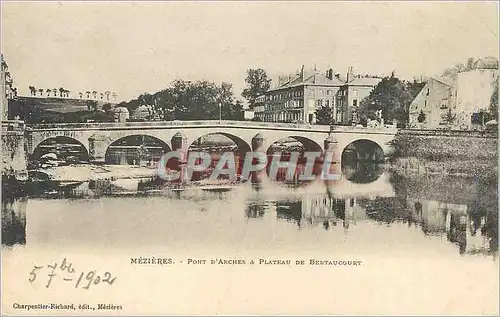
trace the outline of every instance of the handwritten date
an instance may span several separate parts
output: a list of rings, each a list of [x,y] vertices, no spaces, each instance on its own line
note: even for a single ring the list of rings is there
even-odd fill
[[[45,287],[48,288],[52,285],[52,281],[54,277],[58,277],[64,281],[69,283],[70,282],[74,283],[74,288],[81,288],[88,290],[92,285],[104,284],[113,285],[116,279],[110,272],[106,272],[102,275],[99,275],[96,270],[82,271],[77,272],[73,267],[73,264],[68,261],[65,257],[59,266],[57,262],[52,263],[45,266],[40,266],[34,265],[33,269],[29,274],[29,282],[32,283],[37,279],[39,271],[45,268],[48,268],[47,281]]]

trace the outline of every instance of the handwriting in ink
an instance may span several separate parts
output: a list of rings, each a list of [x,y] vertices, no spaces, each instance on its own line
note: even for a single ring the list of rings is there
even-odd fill
[[[48,270],[46,288],[51,286],[54,277],[60,277],[63,281],[68,282],[74,281],[76,276],[78,276],[74,285],[76,289],[80,287],[87,290],[93,285],[104,284],[113,285],[116,279],[110,272],[105,272],[102,276],[97,273],[97,270],[81,271],[77,273],[71,262],[69,262],[65,257],[59,266],[57,262],[52,263],[45,266],[35,266],[29,274],[29,282],[33,284],[37,278],[39,271],[46,267]]]

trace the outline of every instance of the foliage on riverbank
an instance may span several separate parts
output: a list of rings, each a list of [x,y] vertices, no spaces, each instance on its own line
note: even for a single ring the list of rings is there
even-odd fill
[[[395,154],[390,163],[390,169],[406,175],[417,174],[434,174],[491,177],[498,175],[498,167],[497,138],[487,137],[456,136],[444,135],[413,135],[408,133],[406,134],[398,134],[394,142],[395,150]]]

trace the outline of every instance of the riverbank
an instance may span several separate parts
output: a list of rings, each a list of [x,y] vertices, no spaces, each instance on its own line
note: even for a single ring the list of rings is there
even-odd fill
[[[420,175],[424,174],[439,175],[473,176],[482,177],[496,177],[498,174],[498,139],[496,135],[475,133],[468,134],[445,131],[441,133],[424,133],[420,131],[405,130],[398,133],[394,141],[395,155],[390,161],[389,169],[401,174],[408,175]]]

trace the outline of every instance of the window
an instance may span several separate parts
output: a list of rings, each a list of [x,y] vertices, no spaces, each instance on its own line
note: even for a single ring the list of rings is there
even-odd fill
[[[428,96],[430,92],[430,89],[428,87],[426,95]]]
[[[330,95],[331,93],[330,89],[329,91],[328,89],[326,92],[327,95]]]
[[[330,107],[330,100],[325,100],[325,105],[326,107]]]
[[[358,105],[358,100],[354,99],[356,100],[353,100],[353,106],[355,109]]]
[[[317,100],[316,103],[317,103],[317,107],[321,107],[322,105],[322,100]]]
[[[424,103],[424,107],[428,106],[427,105],[427,101],[425,99]]]

